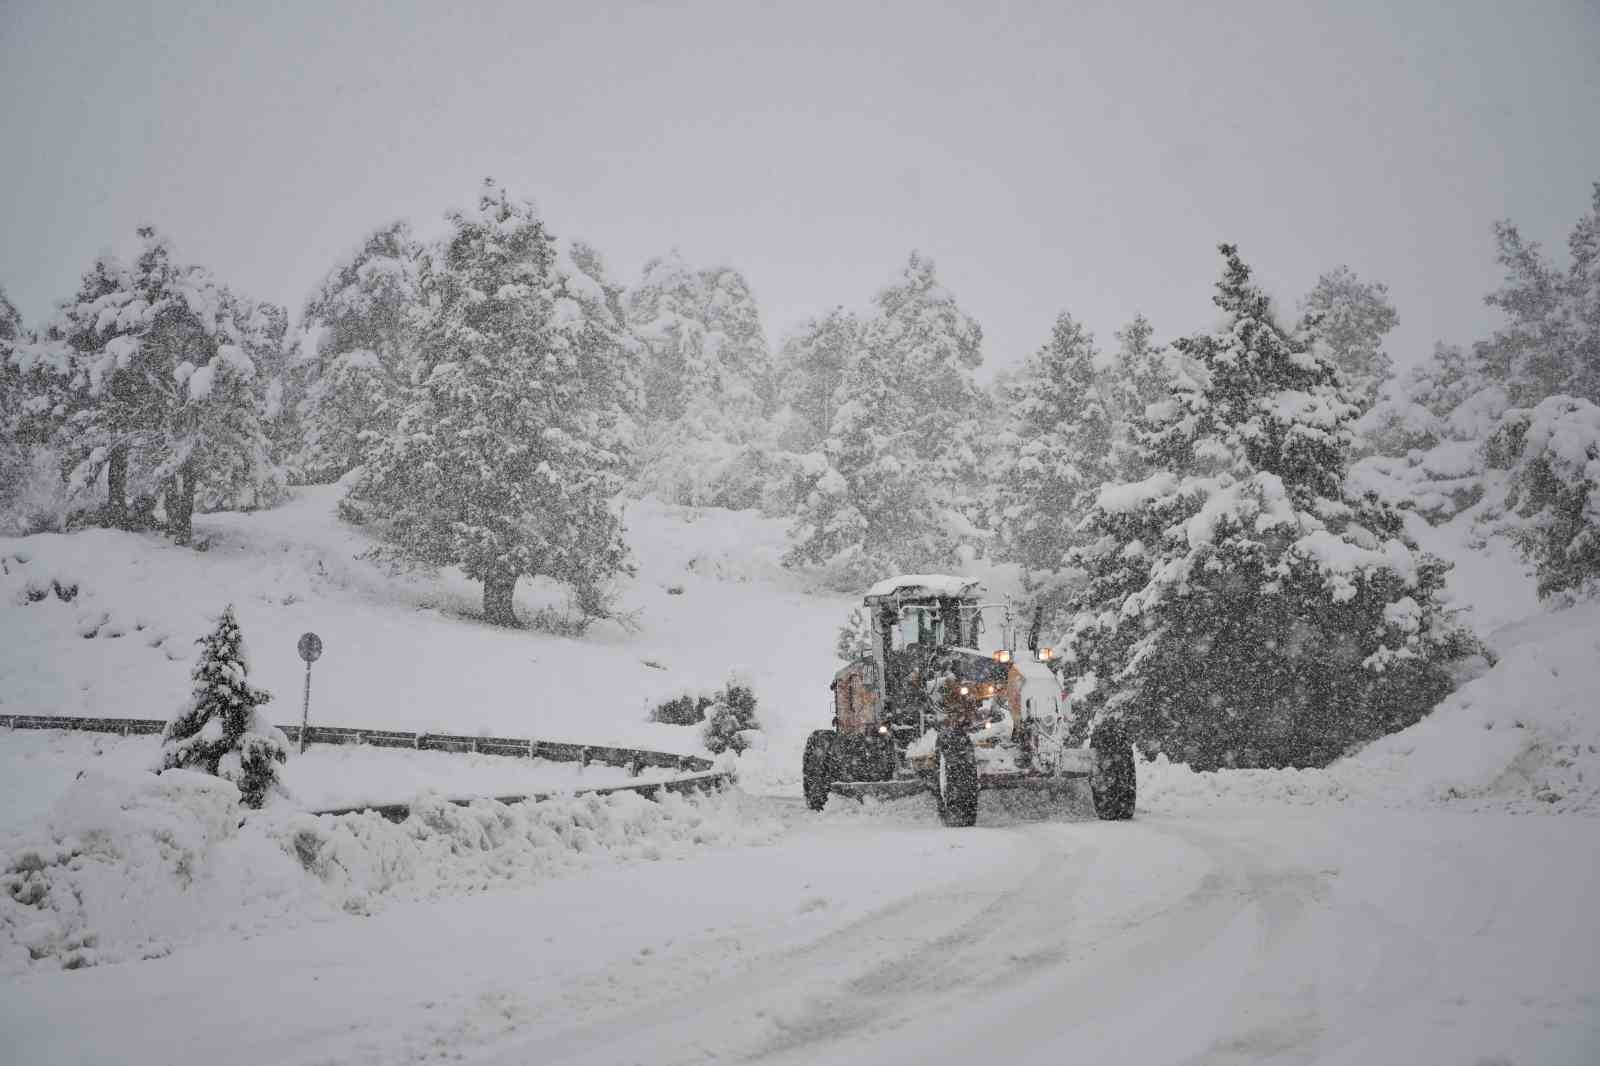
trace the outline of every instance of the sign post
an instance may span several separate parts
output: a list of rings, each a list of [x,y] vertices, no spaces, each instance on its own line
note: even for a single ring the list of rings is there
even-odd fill
[[[299,639],[297,647],[299,655],[306,664],[302,724],[299,740],[299,752],[304,753],[309,717],[309,704],[311,681],[311,664],[319,658],[322,652],[322,642],[319,636],[313,632],[305,632]]]

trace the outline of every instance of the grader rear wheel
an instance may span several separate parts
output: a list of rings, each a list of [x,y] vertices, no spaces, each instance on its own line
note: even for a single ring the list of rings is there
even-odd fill
[[[1091,792],[1096,815],[1103,820],[1127,820],[1133,817],[1136,798],[1136,772],[1132,746],[1121,723],[1107,720],[1095,728],[1090,745],[1094,755],[1094,764],[1090,779]]]

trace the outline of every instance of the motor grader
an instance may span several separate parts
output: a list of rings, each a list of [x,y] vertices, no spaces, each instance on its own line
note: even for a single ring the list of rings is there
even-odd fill
[[[1101,722],[1082,746],[1069,743],[1070,713],[1051,664],[1051,648],[1039,647],[1035,630],[1024,653],[1015,650],[1017,631],[1005,604],[982,603],[978,581],[945,575],[903,575],[873,585],[862,601],[870,619],[871,654],[840,669],[832,680],[833,728],[811,733],[803,754],[803,786],[808,807],[820,811],[831,792],[858,798],[873,795],[886,798],[932,791],[944,825],[974,826],[981,789],[1030,788],[1064,796],[1073,780],[1088,779],[1097,816],[1114,820],[1131,818],[1136,801],[1132,746],[1116,721]],[[981,652],[986,608],[1006,612],[999,648]]]

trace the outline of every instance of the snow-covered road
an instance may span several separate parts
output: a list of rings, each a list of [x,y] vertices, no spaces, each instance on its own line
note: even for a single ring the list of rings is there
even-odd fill
[[[791,828],[771,847],[711,849],[679,862],[616,864],[533,886],[392,906],[372,918],[329,921],[247,941],[182,947],[165,959],[19,977],[0,994],[0,1026],[14,1062],[386,1063],[443,1059],[483,1063],[696,1063],[700,1062],[1579,1063],[1600,1061],[1600,820],[1349,807],[1308,810],[1269,806],[1144,814],[1132,823],[1099,823],[1080,811],[1054,819],[988,804],[976,830],[943,830],[918,800],[862,810],[839,802],[817,816],[784,799],[764,800]]]

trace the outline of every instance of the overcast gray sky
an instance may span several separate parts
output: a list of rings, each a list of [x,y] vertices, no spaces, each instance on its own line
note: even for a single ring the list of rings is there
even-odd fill
[[[607,3],[95,3],[0,0],[0,279],[29,322],[41,322],[99,252],[131,253],[135,227],[149,221],[169,233],[182,260],[204,263],[237,289],[299,309],[311,286],[370,229],[400,216],[433,233],[444,209],[471,201],[484,174],[534,198],[555,231],[589,239],[628,282],[650,256],[676,245],[691,262],[725,261],[743,270],[756,290],[774,343],[799,319],[837,303],[863,305],[917,247],[936,258],[944,282],[984,327],[991,364],[1012,364],[1046,339],[1053,316],[1069,309],[1109,345],[1112,331],[1142,309],[1164,339],[1210,325],[1217,241],[1236,241],[1274,295],[1290,303],[1337,263],[1389,284],[1402,320],[1388,347],[1402,363],[1423,355],[1436,339],[1470,341],[1495,321],[1480,300],[1496,283],[1489,223],[1507,215],[1559,254],[1600,173],[1600,2],[1230,2],[1216,15],[1193,3]]]

